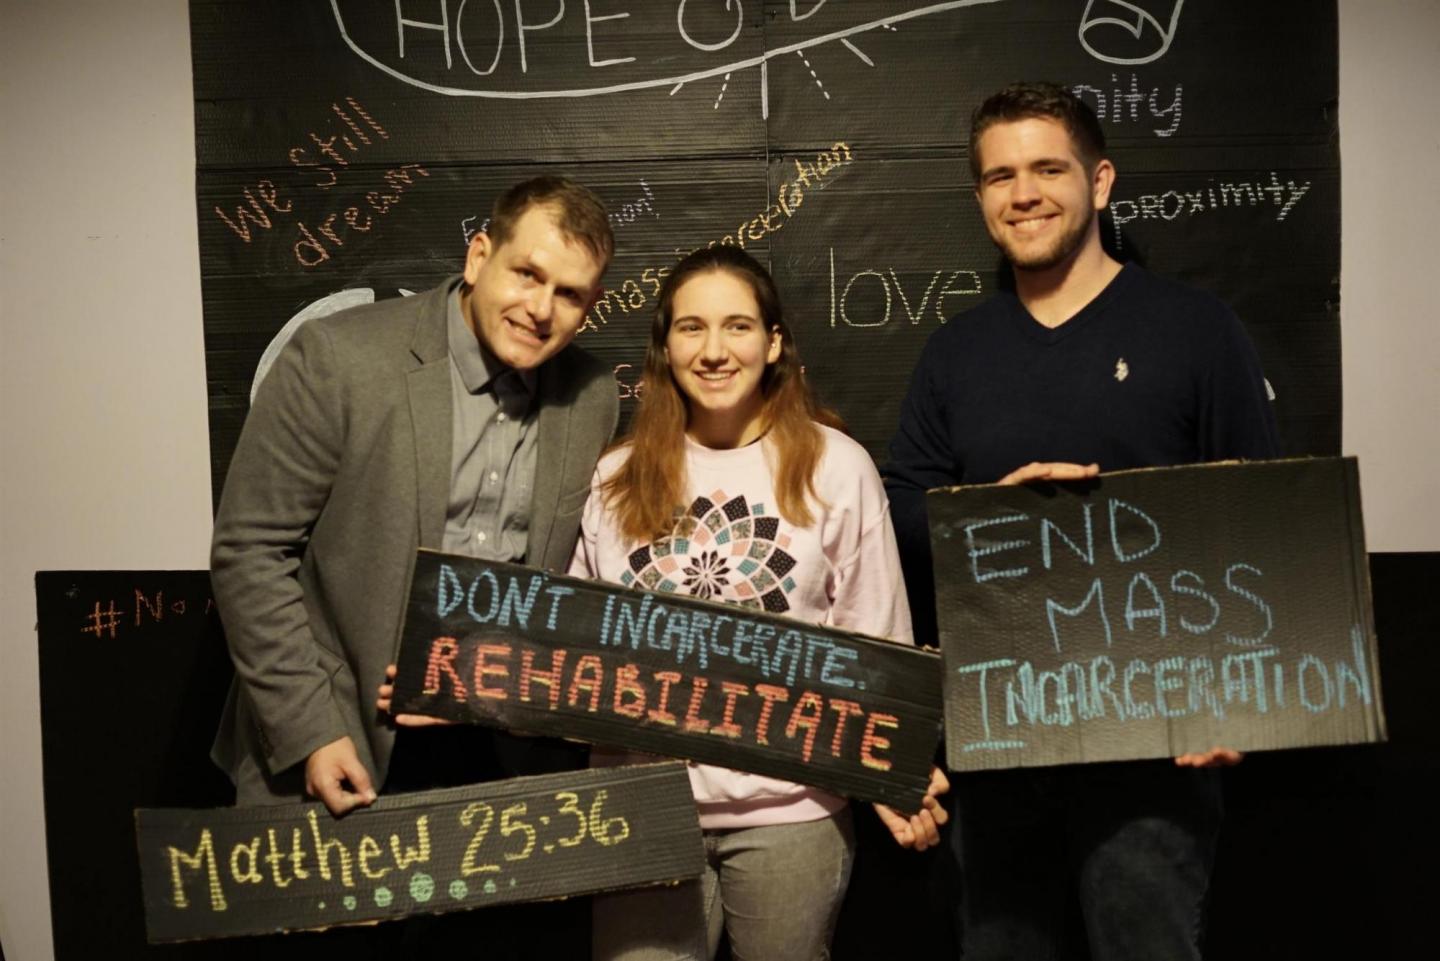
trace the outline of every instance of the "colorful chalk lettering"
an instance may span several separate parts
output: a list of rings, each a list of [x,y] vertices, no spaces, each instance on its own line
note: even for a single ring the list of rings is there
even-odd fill
[[[148,936],[157,942],[288,931],[467,909],[493,904],[554,898],[697,877],[704,856],[685,767],[671,763],[570,772],[384,798],[337,821],[318,804],[203,810],[138,810],[136,816]]]
[[[778,777],[914,811],[923,795],[940,728],[939,659],[933,653],[750,610],[673,594],[656,594],[568,578],[521,567],[421,550],[417,559],[396,678],[395,710],[566,737],[711,763]]]
[[[948,763],[957,770],[1173,756],[1222,745],[1242,750],[1383,740],[1384,726],[1354,460],[1334,458],[1118,472],[1083,485],[952,488],[929,496],[944,665]]]

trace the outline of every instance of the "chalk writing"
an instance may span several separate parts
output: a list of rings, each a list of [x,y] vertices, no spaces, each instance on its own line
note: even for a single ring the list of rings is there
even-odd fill
[[[297,226],[301,236],[293,248],[297,261],[304,267],[315,267],[331,258],[333,250],[344,246],[346,241],[341,237],[352,232],[367,233],[373,228],[374,216],[384,215],[400,202],[408,187],[415,183],[415,178],[429,177],[428,171],[421,164],[409,163],[384,171],[381,175],[381,184],[363,194],[364,207],[349,205],[341,212],[331,212],[316,224],[316,231],[312,232],[304,222],[298,222]],[[318,232],[324,240],[318,239],[314,233]],[[337,224],[336,220],[343,220],[343,224]]]
[[[682,59],[727,50],[739,39],[746,22],[745,0],[725,0],[723,6],[681,0],[675,7],[672,23],[669,5],[647,5],[645,9],[597,15],[588,1],[567,8],[564,0],[556,0],[555,14],[548,20],[528,20],[523,5],[515,3],[509,34],[514,37],[513,54],[505,60],[507,13],[498,0],[477,3],[467,12],[467,0],[462,0],[453,16],[446,0],[429,0],[425,19],[402,12],[402,4],[388,0],[330,0],[340,37],[358,57],[386,74],[418,88],[446,95],[510,99],[573,98],[665,87],[676,88],[687,83],[760,66],[762,113],[768,114],[767,65],[770,60],[908,20],[990,3],[998,0],[959,0],[925,4],[866,21],[858,5],[817,3],[803,12],[791,5],[790,22],[808,21],[823,8],[828,12],[808,25],[816,35],[733,61],[688,70],[674,66]],[[557,28],[585,34],[585,68],[606,71],[606,79],[592,85],[572,86],[575,62],[532,67],[530,44],[536,34]],[[632,36],[662,37],[672,32],[682,45],[663,46],[664,53],[643,64],[623,48],[627,26]],[[502,61],[513,65],[504,83],[491,78]],[[579,45],[551,44],[546,48],[551,55],[576,51]],[[633,11],[640,23],[608,24],[629,18]],[[617,71],[632,80],[610,79]],[[474,81],[477,77],[484,86],[459,86]],[[418,54],[415,42],[428,41]],[[597,44],[611,56],[598,55]]]
[[[641,192],[639,196],[616,207],[607,214],[612,230],[617,230],[636,221],[644,214],[659,220],[660,215],[654,205],[654,197],[647,181],[642,178],[639,182]],[[464,245],[468,245],[475,235],[488,230],[489,218],[478,215],[473,215],[463,218],[460,225]]]
[[[672,763],[554,775],[386,798],[337,822],[317,804],[207,811],[139,811],[138,829],[149,933],[151,941],[303,928],[591,892],[609,887],[679,880],[699,873],[699,833],[684,767]],[[450,901],[435,897],[443,889]]]
[[[218,218],[247,246],[260,234],[277,226],[283,214],[294,218],[292,252],[298,264],[310,269],[328,261],[357,234],[369,234],[377,220],[399,203],[409,188],[430,173],[419,163],[406,163],[379,173],[378,182],[368,171],[363,193],[354,202],[337,202],[336,209],[305,220],[298,217],[294,197],[284,197],[273,181],[266,179],[242,190],[243,203],[234,207],[233,216],[217,204],[213,209]],[[340,176],[366,147],[390,138],[387,130],[355,99],[349,96],[330,104],[332,115],[324,129],[307,133],[309,144],[290,147],[287,156],[292,166],[316,178],[306,185],[328,192],[340,182]]]
[[[614,374],[621,400],[631,399],[638,400],[642,397],[644,389],[644,382],[643,377],[630,373],[634,368],[630,363],[622,363],[614,366]]]
[[[820,91],[826,100],[830,100],[830,94],[824,89],[824,85],[816,73],[816,71],[805,56],[803,50],[796,50],[795,53],[802,61]]]
[[[914,810],[924,789],[938,733],[939,679],[933,654],[746,608],[574,579],[520,567],[421,551],[417,558],[398,662],[394,702],[397,710],[604,743],[768,774]]]
[[[1069,727],[1080,722],[1104,719],[1126,722],[1205,715],[1224,722],[1228,710],[1242,705],[1261,716],[1297,709],[1317,715],[1353,706],[1370,707],[1375,703],[1368,656],[1362,633],[1357,626],[1350,631],[1350,655],[1326,661],[1309,652],[1285,658],[1278,648],[1267,646],[1217,657],[1201,654],[1177,654],[1159,658],[1098,656],[1039,667],[1027,660],[1003,659],[957,665],[956,675],[966,678],[967,692],[980,706],[980,729],[961,751],[1014,750],[1027,745],[1015,732],[1038,727]]]
[[[755,242],[783,228],[802,206],[809,190],[819,190],[832,180],[838,170],[851,163],[853,159],[849,144],[838,140],[829,150],[820,151],[812,161],[794,158],[795,177],[780,184],[772,204],[740,223],[732,233],[710,240],[705,246],[728,244],[744,248],[747,242]],[[658,294],[663,278],[669,274],[669,265],[643,269],[639,279],[628,278],[607,289],[587,315],[580,332],[595,330],[608,323],[611,315],[617,310],[625,314],[642,309]],[[690,250],[676,250],[677,260],[688,254]],[[649,286],[648,294],[642,283]]]
[[[740,665],[754,666],[765,679],[784,679],[785,684],[822,684],[841,689],[864,689],[865,682],[846,673],[860,661],[859,649],[833,637],[795,627],[783,627],[733,611],[689,610],[657,601],[657,595],[620,592],[607,594],[595,641],[601,647],[624,647],[666,652],[679,667],[691,659],[699,670],[709,669],[711,659],[729,659]],[[560,630],[561,600],[574,594],[574,587],[548,583],[545,574],[527,572],[523,579],[484,568],[464,583],[452,565],[443,562],[438,569],[435,614],[443,620],[459,610],[475,623],[553,632]]]
[[[1174,40],[1184,0],[1088,0],[1078,28],[1078,38],[1085,50],[1101,61],[1122,65],[1138,65],[1152,62],[1165,55]],[[1164,17],[1168,11],[1168,24]]]
[[[723,100],[726,91],[728,88],[731,73],[726,73],[719,93],[711,109],[718,109],[720,104]]]
[[[297,168],[313,168],[319,175],[312,185],[327,190],[339,181],[334,166],[347,167],[364,146],[373,144],[374,139],[389,140],[389,135],[354,98],[346,97],[345,102],[350,110],[365,122],[366,127],[359,126],[354,118],[336,103],[331,103],[331,108],[346,129],[323,139],[317,132],[309,132],[310,146],[293,146],[288,153],[288,160]],[[336,147],[337,138],[350,156]]]
[[[613,230],[635,222],[643,212],[656,219],[661,217],[654,207],[654,199],[653,194],[647,182],[642,178],[639,182],[643,194],[634,200],[629,201],[610,211],[608,217]]]
[[[1110,74],[1111,88],[1105,89],[1083,83],[1071,85],[1070,89],[1075,96],[1093,104],[1098,120],[1113,124],[1162,122],[1164,127],[1152,126],[1152,132],[1159,137],[1171,137],[1180,127],[1183,84],[1175,83],[1173,96],[1158,86],[1145,91],[1140,89],[1138,75],[1131,73],[1129,79],[1129,92],[1122,92],[1116,74]],[[1140,113],[1142,105],[1146,112]]]
[[[449,636],[433,640],[426,665],[424,697],[464,703],[475,697],[499,701],[512,699],[550,711],[577,710],[615,720],[627,719],[788,751],[807,763],[813,761],[817,736],[833,757],[880,771],[890,770],[889,740],[876,735],[877,728],[897,729],[900,719],[883,711],[868,711],[855,701],[812,689],[763,683],[750,684],[664,669],[654,670],[632,662],[608,663],[598,655],[516,641],[466,645]],[[695,671],[706,666],[697,659]]]
[[[471,216],[461,220],[461,226],[463,241],[467,246],[476,234],[484,232],[488,230],[489,222],[489,217],[482,220],[477,216]],[[477,220],[480,221],[477,227],[475,224]]]
[[[282,203],[278,198],[278,190],[271,180],[258,180],[253,191],[248,187],[241,191],[246,203],[235,208],[233,220],[218,204],[213,209],[217,216],[238,236],[247,244],[251,242],[252,236],[251,228],[268,229],[272,227],[271,213],[288,213],[293,209],[293,203],[287,200]]]
[[[166,596],[164,591],[134,587],[133,592],[134,608],[117,607],[116,599],[94,600],[83,620],[78,632],[98,638],[118,639],[123,634],[129,632],[143,633],[149,628],[165,621],[207,615],[214,609],[213,598],[207,594],[202,597]]]
[[[928,499],[940,621],[946,657],[947,750],[956,769],[1179,755],[1223,744],[1240,750],[1367,741],[1384,735],[1367,596],[1353,566],[1364,550],[1351,505],[1359,499],[1353,464],[1340,458],[1126,471],[1102,476],[1091,484],[1018,489],[996,485],[931,492]]]
[[[977,585],[1000,578],[1023,578],[1067,564],[1093,568],[1097,565],[1093,514],[1098,504],[1089,500],[1081,505],[1081,520],[1067,533],[1053,514],[1036,519],[1020,512],[973,521],[961,527],[970,576]],[[1211,619],[1203,625],[1178,615],[1185,632],[1203,636],[1221,622],[1223,608],[1200,575],[1190,570],[1177,570],[1167,579],[1153,571],[1134,570],[1125,577],[1123,616],[1126,631],[1134,634],[1137,622],[1147,622],[1147,635],[1162,639],[1168,636],[1170,622],[1165,594],[1157,587],[1156,578],[1169,585],[1170,607],[1179,607],[1179,598],[1193,598],[1206,604]],[[1163,546],[1160,524],[1145,510],[1118,498],[1106,498],[1100,512],[1108,518],[1109,544],[1114,571],[1149,556]],[[1097,576],[1087,584],[1067,575],[1073,587],[1065,598],[1045,598],[1046,620],[1055,652],[1062,653],[1062,618],[1077,618],[1089,612],[1096,618],[1083,632],[1088,638],[1097,624],[1109,648],[1115,635],[1105,602],[1104,578]],[[1254,589],[1264,572],[1240,560],[1225,567],[1222,577],[1227,594],[1245,601],[1226,623],[1245,617],[1248,632],[1258,616],[1265,624],[1256,637],[1224,631],[1225,641],[1239,645],[1259,645],[1273,628],[1273,609]],[[1034,539],[1017,538],[1014,532],[1026,525],[1036,527]],[[936,532],[944,540],[953,535],[949,527]],[[989,560],[997,555],[1008,555],[1004,561]],[[1065,546],[1064,553],[1054,550],[1056,543]],[[1112,584],[1111,598],[1120,597]],[[1029,564],[1018,559],[1028,554]]]
[[[100,638],[107,630],[111,639],[116,637],[119,624],[124,612],[116,610],[114,601],[110,600],[107,610],[102,611],[99,601],[94,604],[93,612],[89,615],[87,625],[81,628],[81,632],[93,634],[96,638]]]
[[[979,294],[983,291],[979,274],[971,270],[934,270],[921,290],[918,282],[909,293],[893,266],[885,270],[863,269],[850,276],[842,288],[837,285],[835,251],[832,246],[829,250],[829,324],[833,329],[838,323],[857,328],[883,327],[890,322],[893,307],[897,302],[911,326],[920,324],[928,307],[932,307],[936,322],[944,323],[946,319],[945,297]],[[879,295],[866,297],[867,288],[873,291],[878,283]],[[856,307],[851,306],[852,291],[855,295]],[[878,309],[883,295],[883,309]]]
[[[1117,250],[1123,246],[1121,227],[1136,220],[1158,220],[1170,222],[1211,211],[1224,211],[1232,208],[1250,210],[1265,209],[1267,204],[1275,211],[1275,222],[1283,222],[1310,189],[1312,182],[1280,181],[1277,171],[1268,171],[1268,177],[1258,174],[1254,181],[1216,181],[1212,179],[1197,189],[1171,189],[1159,194],[1146,194],[1130,199],[1111,199],[1110,204]]]

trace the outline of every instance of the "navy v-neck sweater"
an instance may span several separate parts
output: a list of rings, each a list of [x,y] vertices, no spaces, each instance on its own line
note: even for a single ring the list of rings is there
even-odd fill
[[[1261,459],[1279,456],[1278,433],[1256,353],[1235,314],[1218,299],[1127,264],[1096,298],[1058,328],[1046,328],[1035,320],[1013,293],[1003,293],[954,318],[931,336],[915,369],[883,474],[906,572],[917,643],[935,643],[932,577],[924,491],[938,486],[993,482],[1032,460],[1099,464],[1102,471],[1231,459]]]

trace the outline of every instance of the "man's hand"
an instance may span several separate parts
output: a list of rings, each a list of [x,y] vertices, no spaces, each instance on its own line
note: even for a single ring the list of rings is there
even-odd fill
[[[1038,481],[1074,481],[1095,477],[1100,471],[1098,464],[1083,465],[1061,462],[1032,462],[1013,471],[997,482],[1002,485],[1016,485]]]
[[[305,786],[307,794],[322,801],[333,816],[338,817],[358,806],[368,806],[378,797],[372,786],[369,773],[359,759],[351,737],[345,736],[317,749],[309,755],[305,767]]]
[[[900,846],[922,851],[939,843],[939,828],[948,822],[948,813],[938,800],[938,796],[949,791],[948,779],[938,766],[932,768],[930,784],[922,801],[921,811],[908,818],[886,805],[874,804],[876,813]]]
[[[1205,752],[1184,754],[1174,759],[1175,764],[1180,767],[1207,768],[1233,766],[1239,763],[1245,757],[1242,753],[1228,748],[1217,746]]]
[[[397,671],[395,663],[386,666],[386,680],[378,688],[377,708],[380,712],[390,714],[392,709],[394,681]],[[396,725],[408,727],[417,727],[453,724],[451,720],[422,715],[410,714],[401,714],[394,717]]]

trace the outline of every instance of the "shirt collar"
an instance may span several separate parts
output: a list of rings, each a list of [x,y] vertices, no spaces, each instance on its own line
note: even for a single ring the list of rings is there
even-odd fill
[[[494,389],[496,379],[513,372],[519,376],[508,379],[523,388],[526,394],[533,394],[535,386],[535,374],[534,370],[516,371],[498,359],[493,354],[470,329],[464,318],[460,298],[463,281],[458,281],[449,293],[447,311],[448,343],[452,360],[468,393],[475,394]]]

